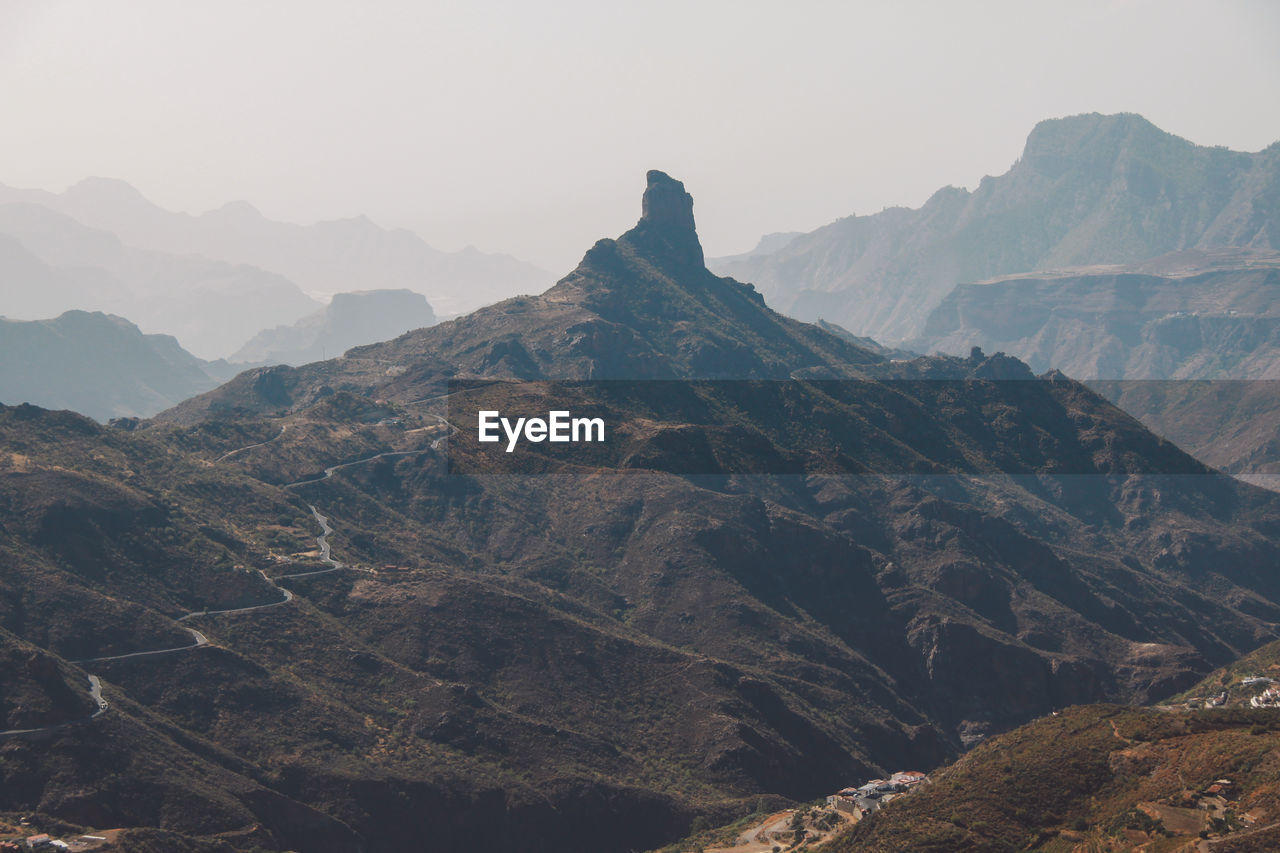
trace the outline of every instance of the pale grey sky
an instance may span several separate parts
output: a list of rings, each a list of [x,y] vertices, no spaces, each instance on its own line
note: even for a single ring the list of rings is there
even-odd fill
[[[384,226],[408,226],[438,248],[507,251],[561,275],[597,237],[615,235],[635,222],[646,169],[660,168],[683,180],[695,198],[699,228],[709,256],[748,250],[763,232],[811,229],[847,214],[920,203],[946,183],[965,186],[1008,169],[1037,120],[1081,112],[1139,112],[1161,127],[1195,142],[1255,151],[1280,138],[1280,6],[1271,0],[1074,0],[1070,2],[759,2],[735,0],[385,2],[330,0],[0,0],[0,183],[59,190],[90,174],[125,179],[162,206],[195,213],[245,198],[271,217],[301,222],[365,213]]]

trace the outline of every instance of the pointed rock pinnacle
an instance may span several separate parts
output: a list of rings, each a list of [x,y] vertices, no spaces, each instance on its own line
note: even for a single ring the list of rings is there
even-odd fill
[[[635,246],[652,255],[657,254],[688,265],[704,266],[703,251],[697,236],[693,213],[693,200],[681,182],[658,170],[652,170],[647,173],[647,187],[643,197],[641,218],[635,227],[624,236]]]

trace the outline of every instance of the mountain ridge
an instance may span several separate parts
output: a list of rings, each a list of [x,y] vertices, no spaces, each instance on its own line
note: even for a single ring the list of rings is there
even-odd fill
[[[1264,379],[1280,377],[1280,340],[1262,330],[1244,331],[1246,325],[1274,325],[1277,316],[1274,295],[1280,285],[1280,251],[1220,249],[1211,251],[1185,250],[1130,264],[1092,265],[1080,268],[1007,275],[982,282],[957,285],[928,318],[921,337],[908,343],[916,349],[961,354],[973,346],[1004,351],[1027,361],[1036,370],[1059,369],[1081,380]],[[1209,323],[1240,328],[1238,333],[1210,330]]]
[[[116,234],[126,243],[141,249],[180,254],[196,254],[237,264],[249,264],[292,280],[309,293],[327,295],[361,289],[408,289],[425,294],[435,307],[447,314],[462,312],[547,283],[550,276],[538,268],[507,255],[482,253],[472,249],[449,253],[435,248],[407,229],[383,229],[363,215],[299,225],[268,219],[247,202],[232,202],[198,215],[170,212],[150,202],[137,189],[119,179],[87,178],[61,193],[0,187],[0,201],[24,201],[50,208],[90,226]]]
[[[127,319],[99,312],[69,311],[49,320],[19,321],[0,318],[0,364],[0,401],[10,404],[31,403],[53,409],[71,409],[102,421],[118,417],[147,417],[227,380],[236,370],[225,363],[208,363],[186,352],[171,335],[145,335]]]
[[[525,853],[625,851],[685,836],[696,817],[728,820],[781,797],[804,801],[896,767],[932,767],[991,736],[1071,702],[1158,699],[1280,633],[1280,498],[1210,471],[1081,384],[999,354],[892,360],[831,331],[776,314],[753,288],[704,269],[687,191],[666,173],[649,172],[637,227],[591,247],[578,267],[541,296],[520,297],[317,364],[254,370],[153,420],[104,427],[72,414],[0,406],[0,615],[0,628],[57,656],[97,662],[112,708],[60,741],[96,756],[170,754],[139,730],[161,720],[220,805],[201,812],[190,798],[112,799],[123,782],[92,761],[68,766],[22,740],[6,743],[0,789],[16,809],[49,802],[61,813],[204,834],[243,827],[245,782],[223,774],[257,768],[250,783],[347,829],[372,851],[432,843]],[[478,410],[507,394],[601,409],[616,428],[600,452],[541,453],[532,473],[500,469],[503,451],[471,439]],[[288,820],[266,809],[267,846],[286,848]],[[138,771],[159,790],[171,765],[157,760]],[[175,654],[100,661],[104,655],[181,647]],[[189,646],[197,627],[210,643]]]
[[[21,319],[36,320],[71,310],[98,310],[128,317],[145,328],[178,337],[184,347],[201,357],[214,359],[230,354],[237,345],[261,329],[261,323],[291,322],[319,305],[290,280],[260,268],[192,255],[179,255],[130,247],[113,233],[81,224],[71,217],[42,206],[25,203],[0,203],[0,232],[13,240],[40,264],[39,277],[56,284],[47,293],[30,286],[31,262],[7,256],[17,266],[0,278],[0,300],[4,313],[19,315]],[[243,310],[246,304],[253,304],[253,312]]]
[[[1052,365],[1086,382],[1150,426],[1215,467],[1239,475],[1273,475],[1280,467],[1274,436],[1280,410],[1275,380],[1280,377],[1280,326],[1275,297],[1280,284],[1280,254],[1266,249],[1181,250],[1136,264],[1091,265],[1081,268],[1008,275],[984,282],[958,285],[930,315],[922,336],[911,343],[916,349],[957,353],[976,346],[1008,352],[1043,370]]]
[[[402,406],[449,393],[449,379],[484,377],[510,380],[686,377],[789,378],[853,380],[836,398],[843,413],[832,423],[857,424],[853,432],[824,440],[872,448],[898,472],[948,459],[941,471],[1055,471],[1071,453],[1076,462],[1058,471],[1132,476],[1163,471],[1204,476],[1209,472],[1058,373],[1037,380],[1024,364],[1007,357],[934,358],[892,363],[838,335],[774,314],[751,287],[712,275],[700,266],[689,198],[680,184],[662,173],[650,172],[646,194],[657,193],[656,204],[643,204],[639,225],[615,240],[599,240],[576,270],[540,297],[524,297],[379,345],[352,350],[346,358],[294,370],[245,374],[229,385],[163,415],[158,421],[194,425],[209,419],[254,412],[288,417],[335,393],[368,394]],[[1125,498],[1101,482],[1079,494],[1033,489],[1035,502],[1047,500],[1070,513],[1132,517],[1134,493]],[[1077,424],[1090,423],[1113,439],[1089,447],[1129,446],[1128,457],[1075,448]],[[899,437],[913,418],[927,420],[946,410],[953,425],[912,439],[914,450],[903,451]],[[783,425],[763,429],[769,403],[747,396],[736,401],[755,413],[763,439],[776,445],[795,441]],[[976,581],[947,579],[970,574],[963,561],[916,582],[958,590]],[[1062,442],[1040,451],[1005,446],[1024,430],[1057,434]],[[708,433],[714,458],[725,459],[743,451],[743,435]],[[984,423],[1021,410],[1037,413],[996,440]],[[1174,670],[1200,666],[1185,644],[1169,643],[1165,652]],[[934,626],[919,636],[965,644],[983,635]],[[722,340],[751,341],[765,329],[772,348],[725,348]],[[609,344],[584,347],[583,329],[610,329]],[[886,430],[874,409],[880,405],[898,409]],[[990,388],[994,397],[955,398],[970,387]],[[680,459],[639,449],[634,459]],[[983,415],[959,413],[967,406],[991,407]],[[977,501],[989,486],[976,484],[969,500]],[[1067,668],[1060,670],[1068,682],[1083,674]],[[718,359],[690,358],[711,348]],[[1182,509],[1211,501],[1202,494]],[[913,500],[922,500],[937,484],[925,487]],[[977,597],[968,608],[991,593],[966,590]],[[1216,640],[1203,649],[1223,654]],[[1236,647],[1253,641],[1242,637],[1227,644]],[[1091,620],[1105,612],[1091,603]],[[1024,487],[1015,478],[1008,486],[1016,492]],[[1113,628],[1137,617],[1135,609]],[[1010,575],[998,583],[1021,584]],[[451,452],[470,452],[461,442]],[[659,361],[653,352],[672,353]],[[665,418],[682,416],[669,408]],[[1236,488],[1222,481],[1224,493]],[[619,349],[631,356],[618,361]]]
[[[517,297],[387,342],[353,349],[344,359],[297,371],[254,372],[158,416],[160,420],[189,421],[203,417],[214,407],[276,412],[284,399],[314,401],[321,386],[366,391],[376,386],[389,399],[409,399],[430,374],[442,394],[446,379],[467,377],[588,379],[787,378],[797,372],[839,365],[854,366],[880,363],[884,358],[826,330],[772,312],[752,286],[711,274],[702,264],[702,250],[694,228],[692,201],[680,183],[659,171],[650,171],[638,225],[616,239],[601,239],[586,252],[579,266],[540,296]],[[267,389],[288,389],[284,394],[262,395]],[[405,372],[387,374],[388,366]]]
[[[752,281],[783,310],[806,319],[824,318],[893,345],[918,335],[928,313],[957,283],[987,279],[1002,274],[1096,262],[1135,262],[1177,249],[1228,246],[1280,249],[1280,226],[1270,214],[1280,197],[1280,144],[1252,154],[1200,146],[1166,133],[1135,114],[1101,115],[1095,113],[1039,122],[1029,136],[1023,154],[1004,175],[984,177],[973,191],[950,187],[940,189],[919,209],[892,208],[878,214],[848,217],[796,238],[774,253],[713,266],[721,272]]]

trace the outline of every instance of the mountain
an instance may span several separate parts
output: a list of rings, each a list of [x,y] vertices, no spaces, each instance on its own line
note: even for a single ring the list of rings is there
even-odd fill
[[[1170,705],[1182,703],[1194,708],[1204,707],[1207,702],[1210,707],[1254,707],[1260,703],[1251,701],[1263,694],[1269,688],[1275,685],[1277,676],[1280,671],[1280,642],[1272,642],[1252,651],[1226,666],[1216,669],[1194,686],[1169,700]],[[1261,703],[1267,706],[1274,703]]]
[[[145,330],[175,335],[185,349],[205,359],[223,358],[266,325],[290,323],[319,305],[286,278],[263,270],[200,257],[141,250],[124,244],[113,234],[85,226],[67,216],[31,203],[0,204],[0,301],[0,312],[15,319],[40,319],[69,310],[97,310],[128,317]]]
[[[753,282],[779,310],[803,318],[823,317],[884,342],[897,343],[919,336],[930,313],[956,285],[1010,274],[1094,264],[1133,263],[1177,250],[1233,247],[1280,250],[1280,221],[1273,215],[1280,202],[1280,143],[1254,154],[1197,145],[1164,132],[1135,114],[1090,114],[1041,122],[1031,132],[1021,157],[1005,175],[984,178],[973,192],[949,186],[936,192],[920,209],[894,208],[869,216],[851,216],[796,238],[775,252],[713,265],[717,271]]]
[[[916,568],[886,575],[909,588],[935,590],[923,599],[905,593],[894,616],[937,654],[987,655],[1015,673],[1025,667],[1031,695],[984,710],[983,691],[1008,692],[1011,685],[975,678],[932,686],[949,697],[951,730],[977,734],[1058,695],[1132,696],[1163,691],[1201,666],[1196,656],[1221,657],[1227,647],[1244,650],[1268,636],[1267,617],[1234,640],[1221,637],[1222,615],[1200,581],[1151,578],[1151,565],[1117,563],[1113,554],[1148,553],[1176,574],[1197,548],[1181,514],[1221,502],[1241,508],[1262,497],[1228,497],[1237,488],[1207,472],[1095,396],[1057,374],[1038,381],[1025,366],[1010,358],[926,359],[896,364],[836,334],[777,315],[747,286],[706,273],[693,225],[691,201],[677,181],[653,172],[638,226],[617,239],[597,242],[576,270],[542,296],[520,298],[318,365],[247,372],[225,386],[164,413],[159,420],[194,425],[212,418],[299,413],[347,390],[406,407],[449,394],[449,381],[475,377],[510,379],[813,379],[791,398],[750,386],[702,385],[694,393],[672,384],[665,410],[654,410],[652,401],[611,398],[624,441],[590,458],[604,468],[658,465],[673,473],[742,470],[807,470],[807,459],[823,459],[845,474],[941,473],[939,481],[911,479],[900,505],[868,480],[845,481],[824,499],[795,497],[782,503],[801,514],[849,523],[878,543],[886,561]],[[1132,476],[1193,474],[1195,497],[1178,498],[1166,522],[1138,522],[1147,488],[1076,477],[1103,470]],[[1054,549],[1102,518],[1117,526],[1109,543],[1071,546],[1109,567],[1099,575]],[[978,533],[983,544],[932,551],[911,541],[940,535],[925,518]],[[1268,598],[1251,570],[1226,582],[1220,601]],[[984,518],[993,499],[1021,520],[1067,513],[1047,528]],[[1039,472],[1071,475],[1048,489],[1015,478],[992,487],[989,476]],[[959,611],[981,614],[970,628],[928,626],[935,607],[951,621]],[[482,448],[459,439],[451,443],[451,465],[469,464]],[[725,427],[726,410],[745,418],[745,432]],[[1027,560],[1048,566],[1045,576],[1023,576]],[[1175,587],[1190,598],[1158,605]],[[998,411],[1013,419],[993,433]],[[922,677],[914,671],[897,676],[900,685]],[[567,493],[557,499],[571,505],[587,499]],[[898,649],[898,667],[918,654]],[[932,678],[945,679],[959,667],[939,669]],[[1057,604],[1038,603],[1049,588]],[[988,386],[995,398],[972,393]],[[957,472],[974,480],[957,486]],[[454,392],[449,405],[469,400]]]
[[[797,237],[802,236],[803,232],[775,232],[762,236],[752,250],[737,255],[720,257],[710,262],[714,265],[719,265],[752,258],[756,258],[774,253],[785,247]]]
[[[1090,384],[1158,433],[1175,440],[1209,465],[1270,488],[1280,485],[1280,399],[1280,385],[1273,379],[1259,380],[1097,381]]]
[[[518,298],[319,363],[253,370],[148,422],[104,427],[69,413],[0,407],[0,630],[0,641],[51,656],[25,717],[9,707],[10,728],[44,723],[48,743],[0,731],[0,812],[27,810],[89,826],[151,827],[205,838],[260,827],[262,849],[414,849],[421,846],[527,852],[645,850],[783,799],[806,800],[898,767],[934,768],[971,745],[1071,702],[1164,698],[1280,634],[1280,497],[1214,473],[1082,385],[1001,355],[890,360],[831,331],[774,313],[752,287],[706,271],[688,192],[667,174],[650,172],[637,226],[589,249],[578,267],[540,296]],[[480,410],[514,414],[563,409],[600,416],[609,437],[592,445],[530,441],[516,453],[477,439]],[[89,674],[99,679],[109,710],[84,720],[85,696]]]
[[[118,815],[130,826],[175,826],[197,834],[261,825],[258,837],[276,849],[353,850],[357,843],[342,822],[279,793],[256,767],[233,756],[214,741],[177,726],[164,708],[147,709],[114,685],[128,667],[169,660],[165,655],[76,664],[67,661],[174,648],[202,657],[191,632],[170,618],[188,610],[213,610],[270,600],[279,594],[259,575],[233,569],[237,547],[219,526],[208,526],[209,510],[191,512],[215,493],[216,475],[205,466],[143,436],[101,426],[78,414],[0,405],[0,502],[4,517],[0,548],[6,556],[0,574],[0,662],[6,716],[0,720],[0,812],[24,811],[52,830],[70,823],[107,828]],[[275,503],[272,493],[240,482],[236,500]],[[216,683],[220,652],[208,647],[201,662],[207,683]],[[211,712],[232,696],[206,696],[196,704]],[[186,496],[175,501],[159,495],[160,483],[168,482]],[[86,667],[94,674],[107,710],[94,701]],[[236,690],[253,691],[256,685],[241,671]]]
[[[920,350],[963,354],[972,346],[1001,350],[1024,360],[1035,370],[1055,368],[1082,379],[1280,379],[1280,252],[1241,249],[1185,250],[1131,265],[1115,265],[1008,276],[981,283],[958,285],[929,316],[921,337],[910,344]]]
[[[72,409],[102,421],[117,417],[147,417],[211,388],[235,373],[228,365],[203,362],[182,349],[172,336],[142,334],[135,325],[122,318],[95,312],[69,311],[54,319],[33,321],[0,320],[0,401],[13,405],[24,402],[55,409]]]
[[[909,350],[887,347],[880,344],[872,338],[855,335],[837,324],[824,320],[818,320],[813,324],[819,328],[884,358],[892,360],[907,360],[920,357],[919,353]]]
[[[325,359],[327,353],[339,354],[353,347],[393,338],[413,329],[430,326],[437,320],[424,296],[407,290],[378,290],[335,294],[329,305],[291,325],[262,331],[232,355],[229,361],[241,363],[265,363],[297,365]]]
[[[849,342],[844,337],[772,312],[750,285],[713,275],[705,268],[692,214],[692,199],[680,183],[659,172],[650,172],[639,224],[618,239],[599,240],[585,255],[579,267],[540,296],[517,297],[391,341],[353,350],[343,359],[303,369],[248,372],[231,383],[159,416],[163,420],[192,420],[229,407],[268,412],[314,401],[321,388],[372,388],[388,399],[414,399],[451,378],[471,377],[584,379],[785,378],[810,370],[827,371],[882,362],[884,358]]]
[[[1280,472],[1280,449],[1275,440],[1280,408],[1274,380],[1280,377],[1280,321],[1276,297],[1280,292],[1280,254],[1263,249],[1185,250],[1136,264],[1102,266],[1001,277],[987,282],[957,286],[931,314],[921,337],[910,344],[921,351],[966,352],[972,346],[1001,350],[1025,360],[1037,371],[1055,367],[1090,384],[1149,426],[1212,465],[1233,473],[1253,475]]]
[[[823,848],[844,853],[887,853],[906,850],[927,852],[1033,850],[1200,850],[1241,853],[1266,853],[1280,844],[1280,775],[1275,770],[1280,753],[1280,732],[1273,709],[1233,708],[1191,712],[1180,709],[1129,708],[1103,705],[1070,708],[989,741],[932,777],[932,783],[887,805]]]
[[[832,849],[844,851],[950,850],[1063,849],[1194,849],[1217,851],[1270,851],[1280,842],[1280,775],[1273,770],[1280,746],[1273,691],[1280,675],[1280,642],[1272,642],[1207,675],[1202,681],[1155,709],[1104,705],[1072,707],[993,739],[932,776],[933,783],[875,813],[833,843]]]
[[[60,194],[0,187],[0,201],[21,201],[38,204],[61,213],[85,225],[115,234],[127,245],[156,252],[185,255],[196,254],[238,265],[248,265],[285,277],[313,295],[375,289],[408,289],[425,295],[436,309],[447,314],[464,312],[511,295],[544,287],[551,277],[544,271],[506,255],[482,253],[472,247],[456,252],[438,251],[407,230],[381,228],[364,216],[303,226],[267,219],[246,201],[234,202],[197,216],[171,212],[156,206],[123,181],[89,177]]]
[[[0,232],[0,296],[3,306],[1,316],[34,319],[55,315],[80,302],[108,304],[123,301],[126,292],[115,281],[100,282],[103,286],[96,288],[87,287],[72,274],[54,269],[29,250],[18,239]]]

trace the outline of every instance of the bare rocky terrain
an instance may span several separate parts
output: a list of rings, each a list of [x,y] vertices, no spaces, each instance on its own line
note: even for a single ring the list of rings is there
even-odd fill
[[[0,738],[1,811],[32,810],[83,826],[150,827],[199,839],[260,826],[253,842],[267,849],[394,850],[417,845],[519,851],[610,851],[654,847],[754,811],[763,798],[807,800],[896,768],[932,769],[985,739],[1070,703],[1162,699],[1280,634],[1280,497],[1215,473],[1081,384],[999,354],[895,360],[832,331],[777,315],[751,286],[706,271],[685,187],[651,171],[637,227],[589,248],[580,266],[542,295],[518,298],[318,364],[253,370],[150,421],[95,422],[30,406],[0,408],[0,621],[9,669],[45,659],[22,684],[27,703],[5,706],[7,730],[78,720],[91,705],[86,676],[100,677],[107,712],[39,738]],[[513,399],[605,413],[613,440],[591,448],[531,444],[516,461],[473,439],[477,408]],[[185,646],[164,656],[103,658]]]

